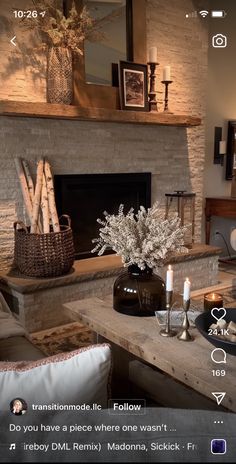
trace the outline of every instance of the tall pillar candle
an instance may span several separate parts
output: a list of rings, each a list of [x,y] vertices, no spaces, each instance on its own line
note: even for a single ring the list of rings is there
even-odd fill
[[[171,75],[170,70],[171,70],[170,66],[165,66],[163,70],[163,81],[170,81],[171,79]]]
[[[150,63],[157,63],[157,47],[154,46],[149,48],[148,61]]]

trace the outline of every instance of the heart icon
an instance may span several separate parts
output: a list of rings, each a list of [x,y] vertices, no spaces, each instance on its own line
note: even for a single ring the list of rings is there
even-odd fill
[[[224,318],[225,314],[226,316],[226,312],[225,308],[221,307],[223,308],[213,308],[211,311],[211,315],[218,321],[219,321]]]

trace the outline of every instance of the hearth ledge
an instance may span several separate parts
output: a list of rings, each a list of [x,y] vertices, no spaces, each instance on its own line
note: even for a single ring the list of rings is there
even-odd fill
[[[47,289],[75,284],[81,282],[91,281],[97,279],[102,279],[108,277],[116,276],[125,270],[124,269],[120,256],[112,255],[108,255],[75,261],[72,271],[69,274],[54,278],[32,278],[21,274],[15,270],[0,272],[0,288],[6,290],[6,288],[15,290],[22,294],[26,294],[45,289]],[[220,254],[222,250],[220,248],[202,244],[195,244],[192,249],[189,250],[189,253],[180,254],[176,254],[172,259],[167,261],[166,265],[186,262],[215,256]]]

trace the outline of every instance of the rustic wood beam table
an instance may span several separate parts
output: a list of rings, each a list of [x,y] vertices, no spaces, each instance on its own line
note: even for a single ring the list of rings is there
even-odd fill
[[[202,337],[196,328],[191,328],[191,333],[194,337],[194,342],[187,342],[179,341],[176,337],[170,338],[164,338],[159,334],[160,328],[155,317],[132,317],[116,312],[112,306],[112,296],[110,295],[103,299],[97,298],[89,298],[64,304],[73,319],[82,322],[93,331],[149,364],[158,368],[184,384],[208,398],[213,399],[212,392],[227,392],[221,405],[230,410],[236,412],[236,357],[227,354],[227,364],[215,364],[211,358],[211,352],[215,347]],[[225,369],[225,376],[214,376],[213,371]]]

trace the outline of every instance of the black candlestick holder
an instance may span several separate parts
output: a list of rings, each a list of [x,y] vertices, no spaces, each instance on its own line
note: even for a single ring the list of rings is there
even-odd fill
[[[163,84],[165,85],[165,91],[164,108],[164,112],[170,114],[174,114],[169,110],[168,103],[168,88],[169,84],[170,84],[174,81],[168,80],[163,80],[162,83]]]
[[[156,62],[149,62],[147,63],[150,67],[150,76],[149,74],[150,82],[150,90],[148,94],[149,98],[149,110],[152,111],[158,111],[156,96],[155,84],[156,76],[156,72],[155,74],[156,67],[160,64]]]

